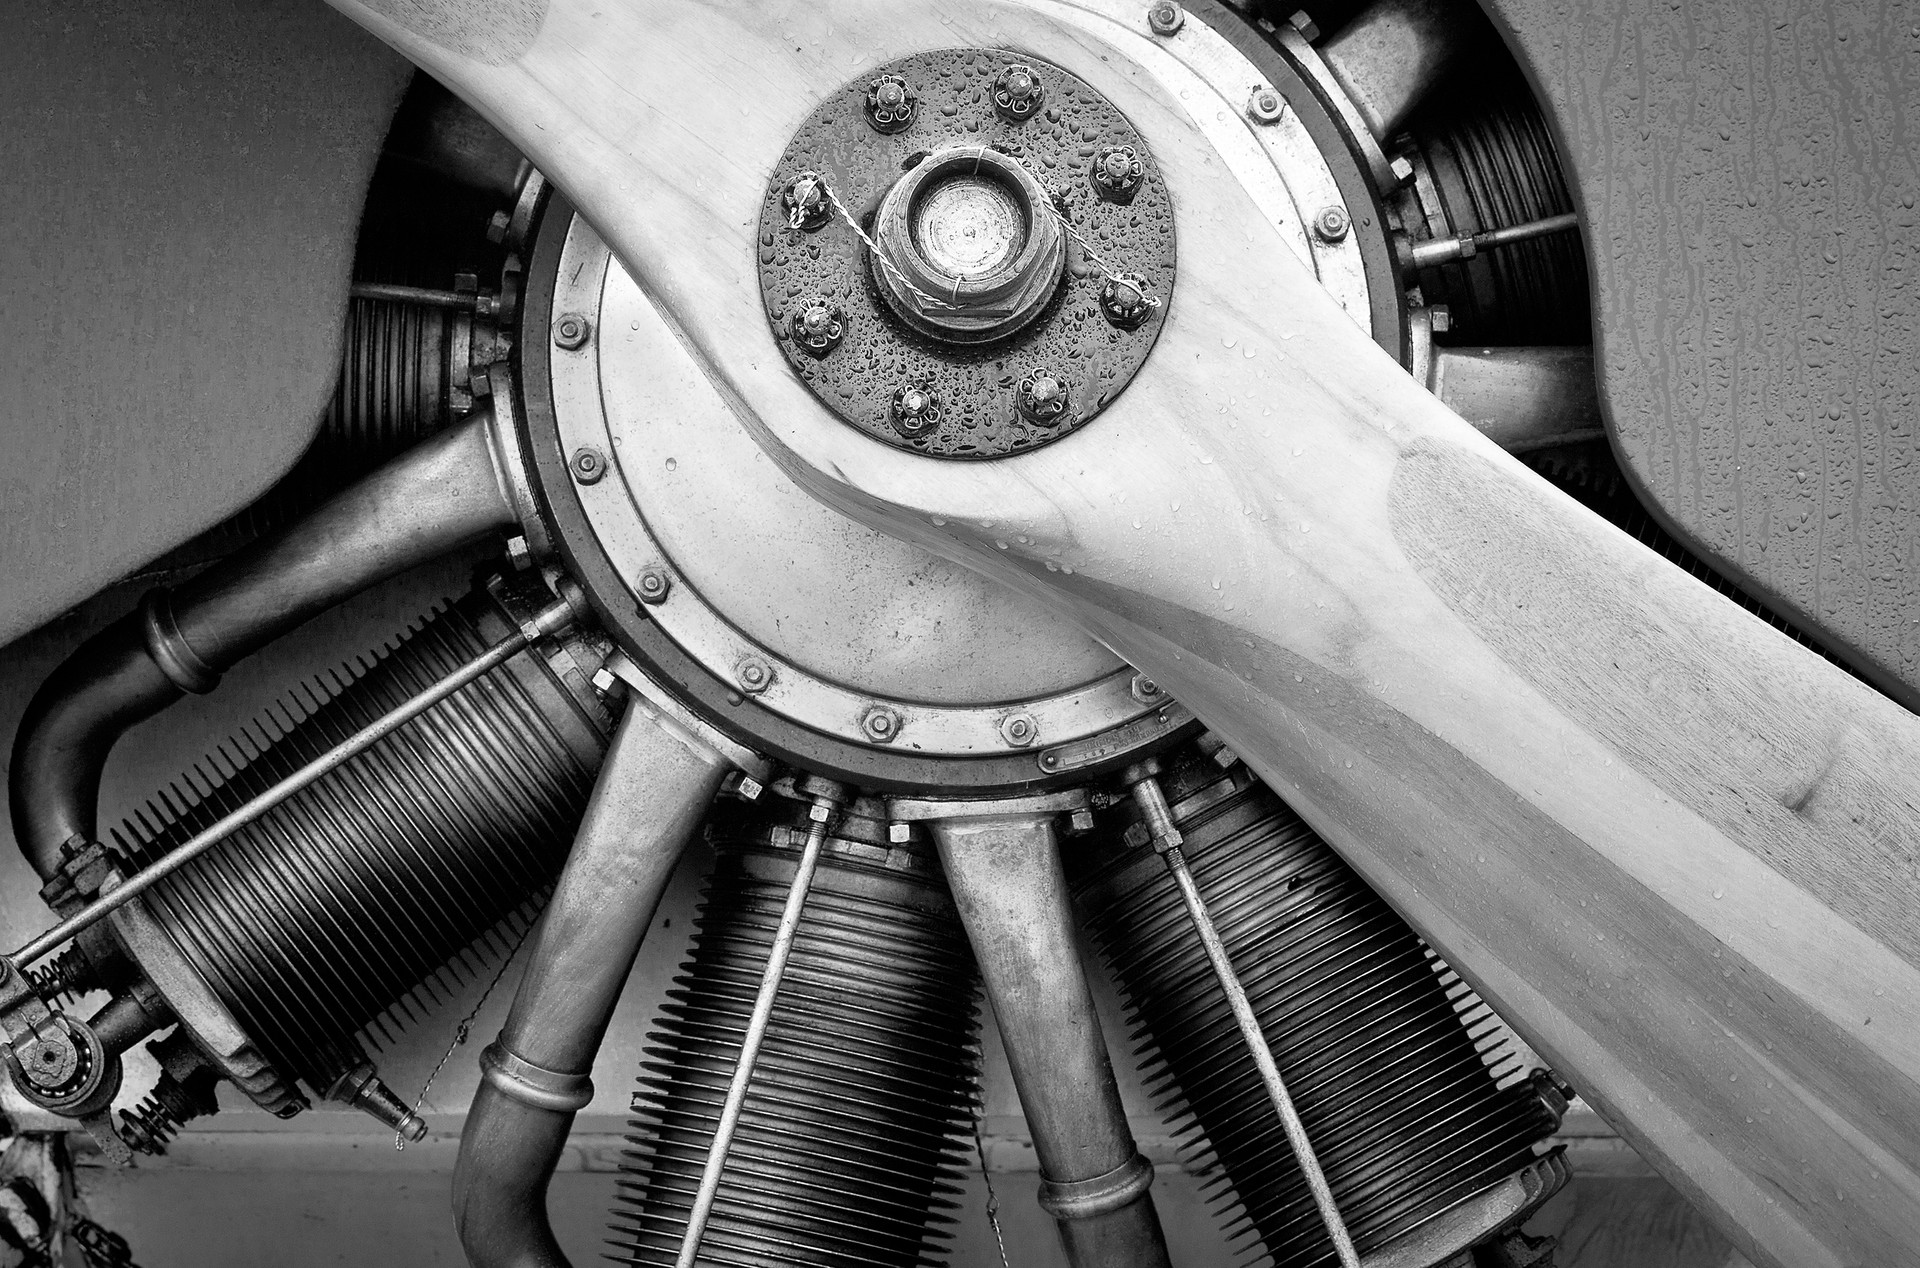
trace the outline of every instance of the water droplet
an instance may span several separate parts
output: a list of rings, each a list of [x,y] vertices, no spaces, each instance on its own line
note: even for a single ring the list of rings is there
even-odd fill
[[[1003,540],[995,540],[995,546],[1001,550],[1008,550],[1008,543]]]
[[[1713,898],[1718,901],[1724,897],[1724,889],[1715,889],[1713,892]]]
[[[936,527],[946,527],[947,521],[941,517],[935,516],[930,518],[931,524]]]
[[[1236,346],[1236,339],[1229,337],[1224,337],[1222,341],[1223,342],[1223,346],[1230,349]]]
[[[677,470],[677,459],[669,456],[665,461],[665,466],[668,471],[673,471]]]

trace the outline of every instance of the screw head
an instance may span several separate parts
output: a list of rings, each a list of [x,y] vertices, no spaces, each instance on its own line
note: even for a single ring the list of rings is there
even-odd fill
[[[587,317],[577,313],[564,313],[552,323],[552,341],[559,347],[566,350],[577,350],[586,344],[592,331]]]
[[[643,570],[638,580],[638,591],[640,599],[647,604],[656,605],[665,601],[671,591],[671,577],[664,570],[651,567]]]
[[[570,461],[570,469],[577,482],[584,485],[596,484],[606,474],[606,459],[598,450],[590,446],[583,446],[575,450]]]
[[[879,743],[889,743],[897,737],[902,727],[902,718],[893,710],[882,704],[869,707],[861,719],[862,730],[869,740]]]
[[[904,131],[912,124],[917,113],[918,99],[903,78],[896,75],[886,75],[872,81],[866,95],[865,111],[868,122],[878,133],[890,135]]]
[[[1142,703],[1157,704],[1164,698],[1165,692],[1155,681],[1144,675],[1134,675],[1130,685],[1130,692],[1134,699]]]
[[[1027,422],[1044,427],[1056,426],[1068,419],[1069,391],[1067,382],[1045,369],[1035,369],[1027,372],[1017,384],[1015,394],[1017,411]]]
[[[1100,151],[1093,160],[1090,170],[1091,183],[1098,194],[1107,201],[1123,204],[1130,202],[1143,182],[1145,173],[1145,164],[1133,148],[1128,146],[1108,146]]]
[[[1277,91],[1269,87],[1257,87],[1251,92],[1246,107],[1247,115],[1258,124],[1271,125],[1279,122],[1286,112],[1286,102]]]
[[[812,298],[793,307],[789,322],[790,333],[796,344],[815,357],[825,357],[841,344],[845,334],[847,322],[843,310],[831,301],[823,298]]]
[[[1319,238],[1328,243],[1338,243],[1347,237],[1351,227],[1350,219],[1345,209],[1338,205],[1329,205],[1318,212],[1313,221],[1314,231]]]
[[[772,685],[775,675],[773,668],[760,657],[749,656],[741,659],[735,666],[735,677],[742,691],[750,695],[761,695]]]
[[[1181,5],[1171,0],[1157,0],[1148,8],[1147,17],[1149,26],[1154,34],[1164,37],[1172,36],[1180,30],[1184,23],[1185,13]]]
[[[833,218],[833,209],[824,179],[816,172],[809,170],[800,173],[781,195],[781,205],[787,216],[789,228],[811,233],[823,227]]]
[[[1031,714],[1022,712],[1008,715],[1000,723],[1000,734],[1007,744],[1016,748],[1030,747],[1038,739],[1038,726]]]
[[[1143,325],[1160,306],[1160,300],[1152,294],[1148,280],[1136,273],[1122,272],[1110,276],[1103,285],[1098,297],[1101,310],[1109,323],[1119,329],[1131,331]]]
[[[890,412],[894,427],[901,434],[909,438],[919,438],[937,430],[943,420],[941,402],[928,383],[911,383],[898,388],[894,393]]]
[[[1038,110],[1044,99],[1044,86],[1034,69],[1026,64],[1016,63],[1004,69],[995,80],[992,96],[996,113],[1007,122],[1018,124],[1032,117]]]

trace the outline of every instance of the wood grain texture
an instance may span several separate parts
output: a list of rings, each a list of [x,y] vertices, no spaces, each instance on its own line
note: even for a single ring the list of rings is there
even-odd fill
[[[1920,400],[1920,7],[1908,0],[1616,0],[1484,0],[1537,87],[1570,175],[1590,251],[1602,392],[1625,471],[1671,529],[1727,574],[1795,620],[1912,707],[1920,699],[1920,470],[1915,419]]]
[[[1782,1265],[1915,1264],[1920,1234],[1920,971],[1898,913],[1920,909],[1920,814],[1909,772],[1920,768],[1920,720],[1769,629],[1560,496],[1439,404],[1353,327],[1267,227],[1223,160],[1240,116],[1163,54],[1135,6],[1056,2],[594,5],[555,0],[533,45],[510,65],[489,68],[364,10],[349,10],[488,113],[576,198],[753,433],[803,485],[836,507],[1052,603],[1196,709],[1757,1262]],[[1093,424],[1038,452],[994,463],[942,464],[871,442],[826,414],[786,369],[760,314],[753,238],[764,178],[806,111],[862,67],[921,49],[969,44],[1039,52],[1104,91],[1146,135],[1176,207],[1181,273],[1161,342],[1136,382]]]
[[[0,79],[0,157],[10,193],[0,206],[0,418],[0,645],[251,502],[294,462],[313,436],[335,381],[352,251],[367,182],[410,68],[350,24],[304,0],[99,1],[69,6],[9,5],[1,22],[9,68]]]

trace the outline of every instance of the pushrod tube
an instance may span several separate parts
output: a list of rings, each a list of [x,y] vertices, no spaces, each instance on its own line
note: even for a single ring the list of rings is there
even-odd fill
[[[16,736],[8,781],[15,839],[43,880],[57,876],[68,841],[91,841],[96,831],[98,787],[108,754],[124,731],[189,694],[210,691],[226,669],[278,637],[368,586],[517,522],[507,455],[515,451],[495,436],[493,416],[488,412],[428,440],[344,491],[306,519],[210,568],[172,592],[154,590],[137,610],[90,638],[50,675],[29,704]]]
[[[473,1268],[569,1268],[554,1236],[546,1206],[547,1188],[577,1111],[592,1098],[592,1064],[653,914],[686,844],[697,830],[725,774],[741,760],[728,758],[636,697],[617,729],[573,848],[545,913],[512,1008],[499,1037],[482,1055],[483,1080],[469,1109],[454,1176],[453,1204],[459,1238]]]

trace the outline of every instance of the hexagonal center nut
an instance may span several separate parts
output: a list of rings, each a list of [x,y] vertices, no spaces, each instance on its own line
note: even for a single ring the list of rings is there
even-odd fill
[[[874,279],[890,307],[903,321],[921,332],[949,342],[978,343],[1012,334],[1036,318],[1055,294],[1065,270],[1066,240],[1043,187],[1020,163],[1005,154],[979,145],[938,151],[902,176],[886,194],[875,217]]]

